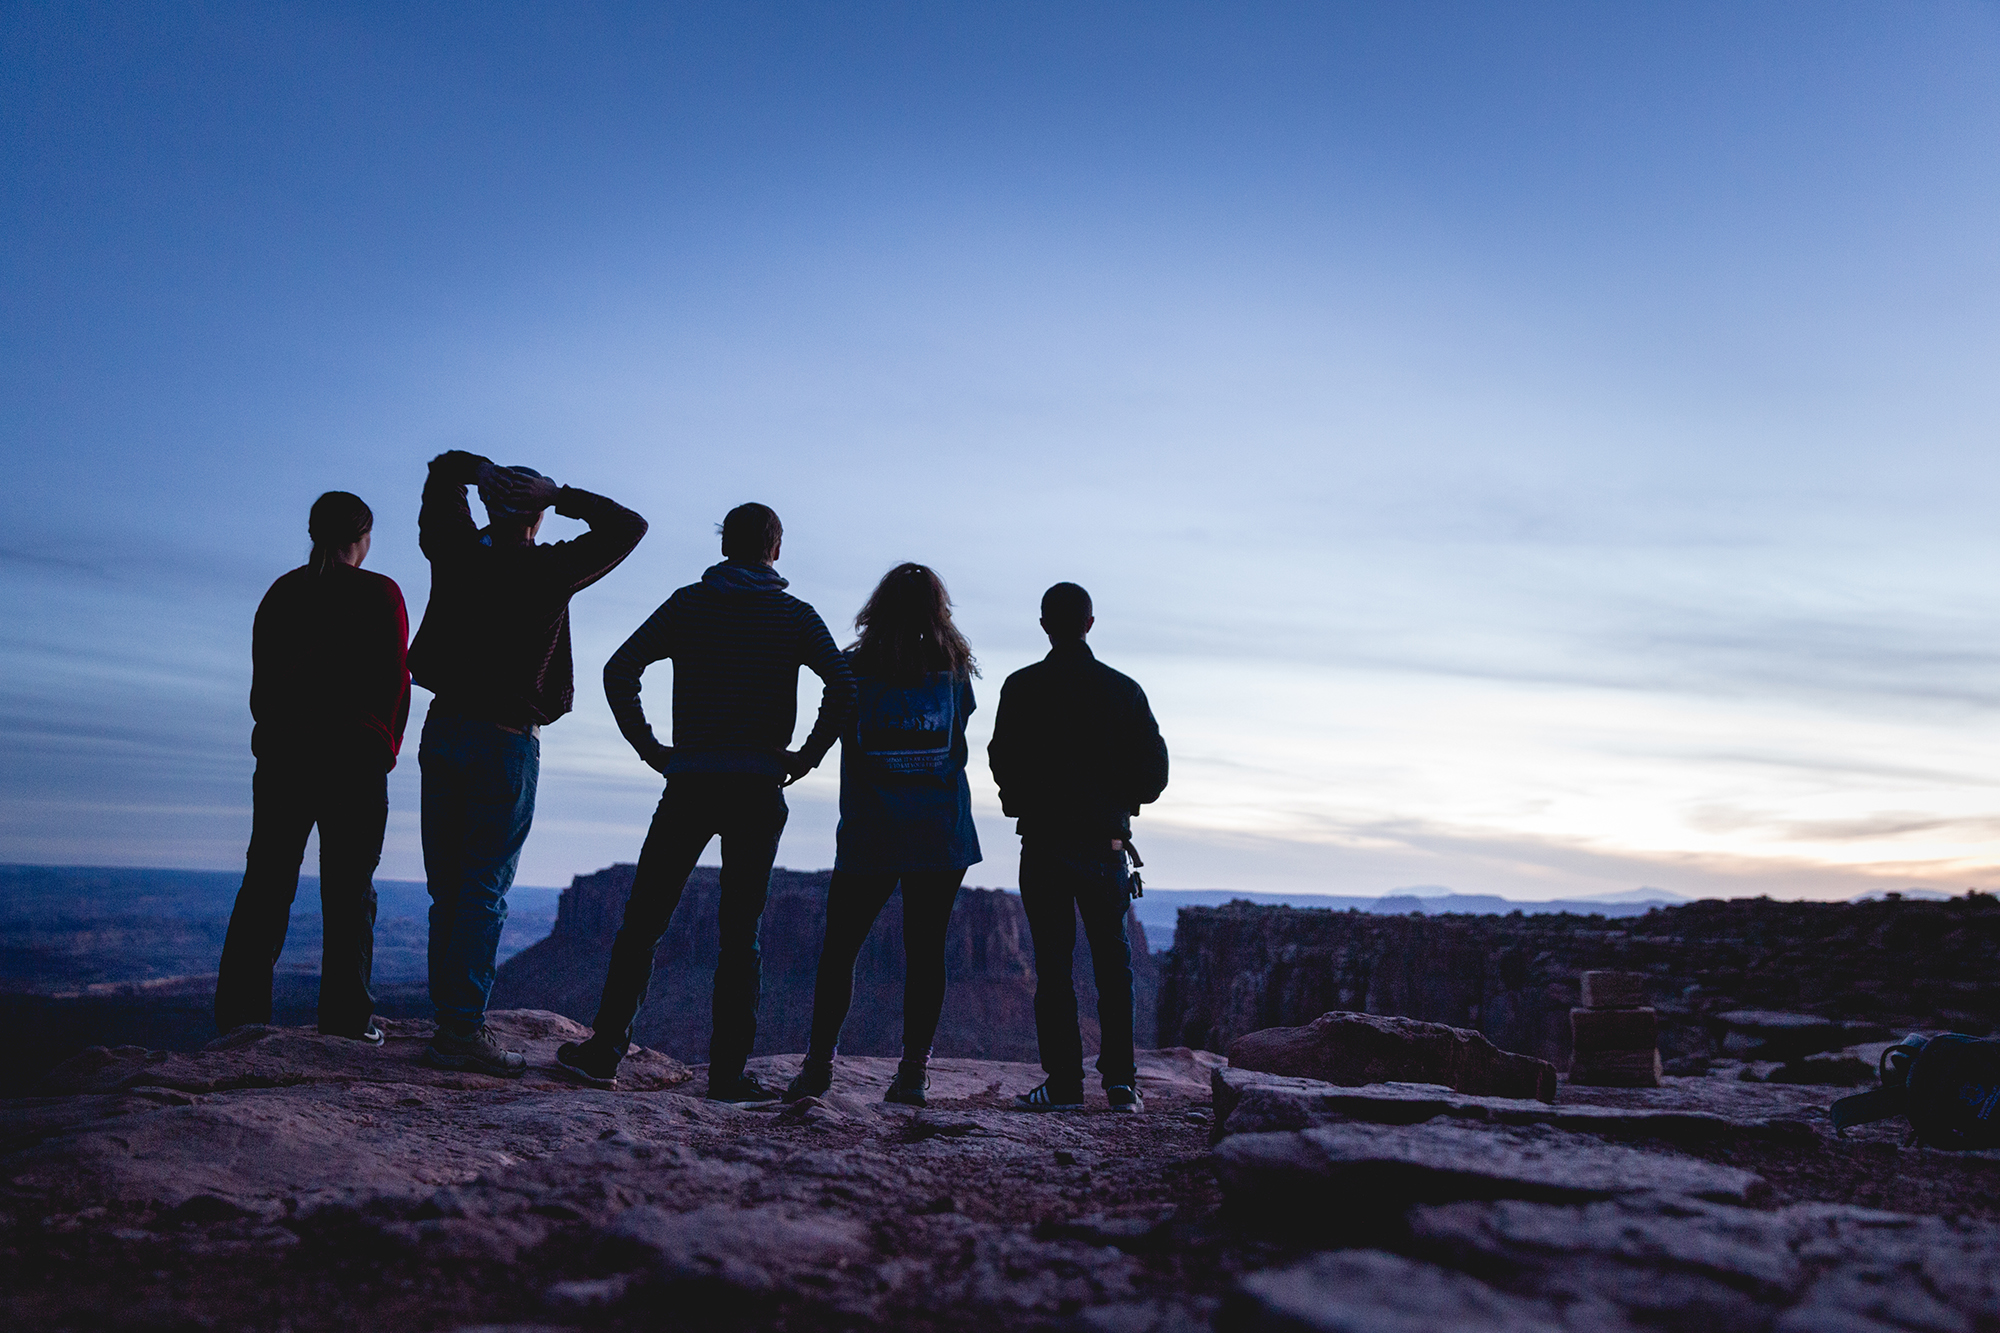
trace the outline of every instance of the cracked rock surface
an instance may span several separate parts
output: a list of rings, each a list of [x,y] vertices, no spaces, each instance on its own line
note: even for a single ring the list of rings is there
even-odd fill
[[[1222,1068],[1221,1056],[1182,1049],[1141,1053],[1145,1113],[1030,1113],[1010,1102],[1042,1077],[1036,1066],[972,1059],[935,1062],[929,1109],[883,1104],[894,1059],[841,1059],[830,1092],[788,1108],[705,1102],[705,1071],[637,1051],[610,1092],[571,1085],[551,1065],[554,1046],[582,1029],[544,1011],[508,1011],[492,1022],[533,1066],[519,1081],[439,1072],[422,1065],[423,1026],[394,1024],[382,1050],[294,1029],[248,1030],[197,1054],[91,1051],[0,1107],[0,1319],[13,1328],[416,1329],[1071,1329],[1115,1333],[1257,1330],[2000,1330],[2000,1156],[1904,1147],[1893,1126],[1834,1141],[1812,1089],[1677,1077],[1659,1090],[1560,1089],[1556,1102],[1475,1097],[1416,1083],[1346,1087]],[[798,1056],[753,1061],[766,1083],[784,1084]]]

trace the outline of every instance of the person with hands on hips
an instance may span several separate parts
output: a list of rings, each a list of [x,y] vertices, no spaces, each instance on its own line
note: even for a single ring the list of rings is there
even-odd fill
[[[610,573],[636,546],[648,528],[642,516],[602,496],[558,484],[531,468],[498,466],[482,456],[454,449],[432,459],[419,513],[420,546],[433,568],[429,602],[408,658],[414,681],[434,693],[420,741],[422,843],[429,891],[429,980],[438,1026],[427,1057],[440,1066],[511,1077],[525,1071],[524,1055],[504,1049],[484,1023],[508,893],[533,816],[539,770],[539,732],[573,707],[573,676],[568,606],[573,595]],[[535,540],[548,509],[588,523],[589,531],[572,540],[539,545]],[[477,484],[490,520],[483,529],[472,518],[466,487]]]
[[[713,985],[708,1097],[729,1102],[769,1101],[779,1095],[743,1073],[754,1044],[760,987],[758,929],[788,808],[780,790],[816,767],[847,728],[856,707],[855,678],[814,608],[784,591],[788,584],[775,570],[784,535],[777,514],[760,503],[732,509],[721,524],[721,560],[698,581],[678,590],[616,651],[603,669],[606,697],[622,733],[642,760],[666,777],[666,787],[642,847],[590,1039],[558,1048],[557,1062],[592,1086],[611,1086],[630,1043],[632,1024],[650,983],[655,954],[698,858],[713,838],[721,838],[720,952]],[[658,741],[640,704],[640,678],[647,666],[671,659],[673,745]],[[796,723],[798,670],[803,665],[824,682],[817,719],[803,744],[789,748]]]

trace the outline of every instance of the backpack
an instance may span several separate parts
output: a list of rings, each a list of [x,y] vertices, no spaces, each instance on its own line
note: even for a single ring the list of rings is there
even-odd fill
[[[900,780],[943,779],[951,770],[955,736],[957,680],[950,672],[935,672],[910,685],[865,678],[858,680],[857,749],[865,769],[877,779]]]
[[[1927,1038],[1913,1034],[1885,1051],[1879,1065],[1881,1088],[1837,1100],[1830,1109],[1836,1134],[1849,1126],[1904,1115],[1921,1141],[1938,1148],[1960,1150],[2000,1147],[2000,1039],[1982,1039],[1956,1033]]]

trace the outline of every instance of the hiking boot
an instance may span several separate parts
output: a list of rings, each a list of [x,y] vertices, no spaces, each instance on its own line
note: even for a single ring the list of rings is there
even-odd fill
[[[431,1064],[444,1069],[468,1071],[508,1078],[520,1077],[526,1070],[525,1054],[503,1049],[489,1027],[482,1024],[472,1035],[461,1037],[438,1030],[426,1051]]]
[[[1028,1093],[1016,1095],[1015,1101],[1017,1106],[1032,1111],[1067,1111],[1084,1109],[1082,1086],[1057,1087],[1050,1081],[1046,1081]]]
[[[732,1079],[716,1080],[712,1078],[706,1095],[709,1100],[739,1104],[777,1101],[782,1094],[763,1085],[753,1075],[739,1074]]]
[[[792,1079],[782,1095],[782,1101],[789,1104],[806,1098],[824,1096],[830,1089],[832,1078],[832,1059],[821,1061],[809,1057],[798,1075]]]
[[[594,1038],[582,1042],[567,1042],[559,1045],[555,1058],[558,1066],[581,1081],[593,1087],[611,1089],[616,1087],[616,1072],[621,1058],[612,1052],[607,1044],[598,1044]]]
[[[1115,1112],[1136,1113],[1143,1111],[1144,1105],[1142,1096],[1134,1086],[1124,1085],[1115,1085],[1105,1089],[1110,1109]]]
[[[926,1062],[916,1062],[905,1060],[899,1065],[898,1072],[884,1095],[885,1102],[922,1108],[928,1106],[927,1093],[930,1082]]]

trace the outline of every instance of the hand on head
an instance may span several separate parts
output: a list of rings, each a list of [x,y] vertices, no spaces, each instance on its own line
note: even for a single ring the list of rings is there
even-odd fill
[[[552,480],[526,467],[503,467],[488,463],[481,467],[478,480],[481,498],[490,511],[508,511],[515,514],[531,514],[547,508],[562,488]]]

